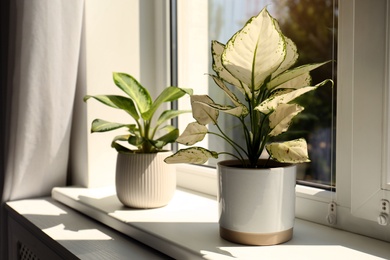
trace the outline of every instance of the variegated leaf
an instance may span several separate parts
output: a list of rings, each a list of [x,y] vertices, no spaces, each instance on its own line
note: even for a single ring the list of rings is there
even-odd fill
[[[307,149],[307,144],[305,140],[301,138],[302,139],[298,139],[281,143],[273,143],[266,145],[266,149],[269,154],[274,160],[285,163],[297,163],[310,162]]]
[[[214,158],[218,158],[218,154],[214,151],[210,151],[201,147],[191,147],[189,148],[180,150],[174,154],[166,158],[165,159],[164,161],[169,164],[178,163],[188,163],[199,164],[203,164],[209,160],[207,159]]]
[[[218,76],[211,75],[211,76],[216,84],[224,91],[233,103],[233,104],[237,106],[241,105],[241,103],[234,93],[228,88],[221,78],[217,77]]]
[[[221,112],[227,113],[237,117],[244,117],[249,114],[247,107],[242,104],[240,106],[234,107],[234,106],[215,104],[208,104],[208,106],[209,106],[216,109]]]
[[[231,84],[238,88],[243,94],[247,94],[250,98],[252,94],[248,86],[244,85],[237,79],[228,71],[223,67],[221,58],[225,47],[225,45],[217,41],[213,40],[211,45],[212,51],[213,62],[212,66],[213,70],[217,73],[218,77]],[[216,81],[217,85],[220,85],[217,83]]]
[[[308,92],[316,89],[321,86],[325,85],[328,82],[333,82],[330,80],[325,80],[320,83],[314,86],[309,86],[298,89],[288,93],[277,96],[272,97],[262,102],[259,106],[255,107],[255,109],[265,114],[267,114],[276,109],[277,106],[284,103],[284,104],[288,103],[298,97]]]
[[[330,62],[331,61],[327,61],[327,62],[312,64],[308,64],[300,66],[284,72],[271,80],[267,85],[267,89],[272,89],[292,79],[307,73],[313,70]]]
[[[186,145],[192,145],[198,142],[203,140],[208,131],[207,127],[196,122],[191,122],[193,123],[188,124],[186,128],[182,134],[176,139],[176,142]]]
[[[298,56],[297,48],[295,44],[292,40],[285,36],[284,37],[286,45],[286,54],[285,58],[282,63],[276,71],[272,74],[271,78],[274,78],[288,69],[295,64],[297,60],[299,55]]]
[[[195,120],[200,124],[205,125],[211,122],[215,124],[216,124],[218,118],[219,112],[215,109],[209,106],[209,104],[214,104],[214,102],[209,96],[205,95],[191,95],[191,99],[192,113]]]
[[[311,76],[309,72],[306,72],[308,73],[303,74],[288,81],[280,85],[275,87],[273,90],[284,89],[297,89],[311,85],[311,80],[312,80]]]
[[[250,19],[243,28],[236,33],[227,43],[224,51],[222,55],[222,64],[233,76],[243,83],[250,87],[250,89],[258,90],[263,84],[266,79],[270,77],[271,74],[275,72],[282,63],[286,55],[286,46],[284,38],[281,32],[279,31],[275,22],[266,9],[265,7],[257,16]]]
[[[288,130],[289,127],[293,118],[299,113],[305,109],[303,107],[296,104],[280,104],[275,110],[269,117],[269,125],[272,130],[269,134],[271,136],[276,136]]]

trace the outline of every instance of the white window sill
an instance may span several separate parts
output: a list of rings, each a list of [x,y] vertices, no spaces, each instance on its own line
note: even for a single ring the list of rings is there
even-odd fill
[[[149,247],[83,215],[56,201],[51,198],[34,198],[22,200],[7,202],[5,207],[7,214],[8,256],[3,259],[13,260],[20,259],[41,259],[72,260],[80,259],[85,260],[108,259],[170,259],[169,257]]]
[[[195,258],[218,259],[244,258],[287,259],[386,259],[390,258],[390,247],[389,243],[301,220],[296,218],[293,240],[281,245],[263,247],[259,246],[245,246],[231,243],[220,238],[218,231],[218,222],[217,203],[214,197],[208,197],[185,190],[178,189],[173,199],[168,206],[158,209],[140,210],[123,207],[117,198],[113,187],[92,189],[67,187],[53,189],[52,197],[70,207],[82,212],[91,217],[131,237],[176,259],[191,259]]]

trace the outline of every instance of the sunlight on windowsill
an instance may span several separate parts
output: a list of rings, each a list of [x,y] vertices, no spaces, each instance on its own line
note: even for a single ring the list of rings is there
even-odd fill
[[[96,188],[90,189],[84,188],[66,187],[64,188],[55,188],[52,193],[53,198],[100,221],[101,222],[174,258],[193,257],[212,259],[229,259],[233,257],[244,258],[249,256],[254,257],[259,256],[264,257],[268,256],[279,259],[324,259],[344,257],[351,257],[355,259],[386,259],[390,254],[390,248],[388,243],[305,221],[296,218],[293,239],[283,244],[269,247],[245,246],[231,243],[220,238],[218,228],[218,205],[215,198],[184,190],[178,189],[172,201],[165,207],[154,209],[132,209],[123,206],[116,197],[114,188]]]

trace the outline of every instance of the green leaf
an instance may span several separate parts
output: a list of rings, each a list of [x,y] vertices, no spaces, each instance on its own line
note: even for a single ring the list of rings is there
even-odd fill
[[[218,110],[215,109],[209,106],[209,104],[214,104],[214,102],[209,96],[205,95],[191,95],[191,99],[192,113],[195,120],[200,124],[205,125],[211,122],[215,124],[216,124],[219,114]]]
[[[188,124],[186,128],[182,134],[177,138],[176,142],[186,145],[192,145],[198,142],[203,140],[208,131],[207,127],[196,122],[191,122],[193,123]]]
[[[100,119],[96,119],[92,122],[91,131],[92,133],[97,132],[104,132],[114,130],[122,127],[126,127],[130,126],[127,124],[116,123],[107,121]]]
[[[266,79],[270,77],[272,73],[276,71],[285,59],[286,53],[285,40],[274,20],[269,14],[265,7],[256,17],[252,17],[243,28],[236,33],[227,43],[224,51],[222,55],[222,64],[234,77],[254,90],[258,90],[262,86]]]
[[[330,62],[331,61],[325,61],[327,62],[312,64],[308,64],[294,68],[295,69],[288,70],[279,75],[270,81],[267,85],[267,89],[272,89],[292,79],[307,73],[308,72],[326,64]]]
[[[127,141],[129,139],[130,135],[117,135],[119,136],[115,136],[112,141],[112,142],[121,141]]]
[[[255,107],[255,109],[265,114],[267,114],[272,111],[276,109],[277,106],[284,103],[284,104],[288,103],[298,97],[308,92],[316,89],[321,86],[325,85],[328,82],[333,82],[332,80],[328,79],[329,80],[325,80],[318,84],[314,86],[309,86],[305,87],[277,96],[272,97],[262,102],[259,106]]]
[[[176,128],[166,134],[162,136],[156,140],[151,142],[156,148],[160,149],[164,146],[169,143],[173,143],[178,138],[179,134],[179,130]]]
[[[296,104],[280,104],[275,110],[269,117],[269,125],[272,130],[269,134],[271,136],[276,136],[288,130],[289,127],[293,118],[299,113],[304,110],[304,108]]]
[[[112,141],[111,146],[111,147],[115,148],[117,143],[115,142],[120,141],[128,141],[128,137],[129,139],[130,135],[117,135],[119,136],[115,136]]]
[[[170,132],[171,131],[175,129],[177,127],[175,127],[171,125],[166,125],[162,127],[158,130]]]
[[[113,142],[111,146],[116,149],[117,152],[124,153],[133,153],[134,151],[130,149],[115,142]]]
[[[162,103],[166,102],[170,102],[178,99],[187,94],[191,95],[192,93],[192,89],[183,89],[176,87],[171,86],[166,88],[165,88],[152,104],[149,110],[147,111],[142,114],[142,118],[145,120],[150,120],[155,112],[160,106]]]
[[[133,124],[129,124],[131,125],[127,125],[128,129],[129,132],[133,134],[139,133],[139,128],[138,130],[137,125]]]
[[[167,110],[162,113],[161,114],[156,123],[156,127],[157,127],[168,120],[169,120],[178,116],[181,114],[185,113],[189,113],[193,111],[189,110]]]
[[[310,162],[308,155],[307,148],[307,144],[305,140],[301,138],[302,139],[298,139],[281,143],[273,143],[266,145],[266,149],[269,154],[271,158],[277,161],[285,163],[297,163]]]
[[[84,101],[86,101],[90,98],[93,98],[99,101],[104,104],[114,108],[121,109],[125,111],[129,114],[136,120],[140,119],[133,101],[130,99],[126,97],[114,95],[97,95],[93,96],[89,95],[84,96]]]
[[[142,145],[145,141],[146,140],[142,137],[138,136],[130,136],[128,139],[128,143],[132,145],[137,147]]]
[[[135,78],[130,75],[123,73],[118,73],[114,72],[113,77],[115,84],[127,94],[128,94],[130,98],[134,101],[137,107],[141,114],[145,112],[150,109],[152,102],[151,96],[150,95],[147,89],[142,86]]]
[[[208,159],[213,158],[218,158],[218,154],[214,151],[210,151],[201,147],[191,147],[189,148],[180,150],[174,154],[164,159],[165,162],[170,164],[177,163],[187,163],[200,164],[204,164]]]

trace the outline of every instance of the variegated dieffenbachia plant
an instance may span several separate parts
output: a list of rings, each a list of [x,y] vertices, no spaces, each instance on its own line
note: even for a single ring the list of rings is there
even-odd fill
[[[180,150],[171,156],[165,159],[165,163],[188,163],[203,164],[210,158],[218,158],[218,154],[229,154],[241,161],[244,167],[256,168],[260,157],[265,148],[268,152],[269,158],[280,162],[293,163],[300,163],[309,161],[306,141],[303,138],[284,142],[270,142],[272,138],[288,130],[293,118],[304,109],[301,105],[293,103],[294,99],[329,82],[334,83],[329,79],[312,86],[310,72],[328,62],[309,64],[297,67],[293,67],[298,58],[297,46],[292,41],[282,33],[277,22],[269,13],[265,7],[257,16],[251,18],[225,45],[213,40],[211,46],[213,62],[212,67],[216,75],[211,75],[214,81],[231,102],[227,105],[215,103],[212,98],[206,95],[191,95],[192,114],[196,122],[190,123],[176,142],[193,147]],[[220,127],[218,123],[219,112],[226,113],[237,118],[241,123],[246,143],[238,143],[226,134]],[[203,139],[208,134],[214,134],[219,136],[234,148],[235,153],[211,151],[201,147],[191,146]],[[210,132],[206,125],[211,123],[215,125],[219,132]],[[230,85],[237,88],[242,95],[241,99],[232,91]]]
[[[123,110],[135,121],[128,124],[111,122],[101,119],[94,119],[91,126],[91,132],[106,132],[121,128],[127,128],[128,134],[115,136],[111,144],[118,152],[127,153],[154,153],[163,150],[164,146],[175,141],[179,135],[179,130],[167,122],[183,113],[192,112],[187,110],[166,110],[161,113],[155,122],[154,119],[156,112],[163,103],[177,100],[186,94],[192,95],[192,89],[187,89],[170,86],[164,89],[157,98],[153,101],[149,91],[144,87],[132,76],[125,73],[121,73],[113,72],[113,78],[115,85],[124,92],[128,96],[112,95],[85,95],[84,101],[93,98],[110,107]],[[117,142],[124,142],[131,145],[130,147],[122,145]],[[159,132],[166,133],[157,137]],[[134,145],[135,149],[130,148]]]

